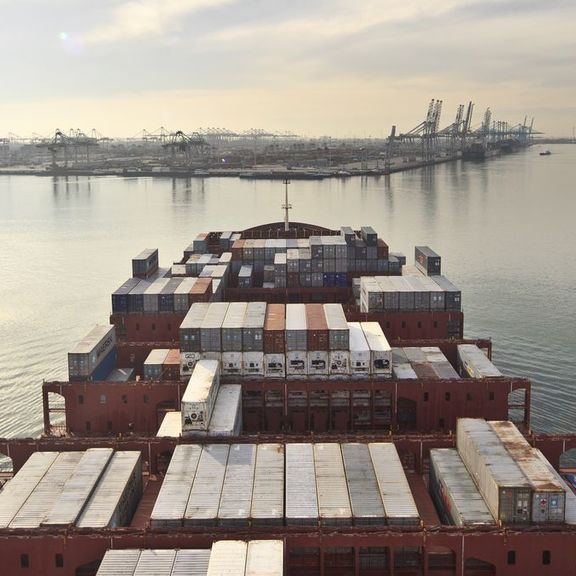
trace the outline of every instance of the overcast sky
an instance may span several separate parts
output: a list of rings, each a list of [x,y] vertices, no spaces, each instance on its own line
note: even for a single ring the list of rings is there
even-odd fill
[[[189,132],[202,127],[222,127],[234,130],[261,128],[312,136],[386,136],[394,123],[404,133],[423,120],[431,97],[444,100],[441,127],[453,121],[458,104],[475,101],[474,125],[480,123],[485,109],[490,105],[494,119],[518,123],[535,116],[535,127],[551,136],[570,136],[576,123],[576,0],[0,0],[0,138],[11,132],[23,135],[52,133],[57,128],[96,129],[107,136],[131,135],[161,127]]]

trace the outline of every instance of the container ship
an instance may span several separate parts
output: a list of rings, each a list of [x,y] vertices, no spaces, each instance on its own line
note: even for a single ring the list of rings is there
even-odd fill
[[[490,339],[465,339],[461,292],[443,273],[440,256],[427,246],[415,246],[413,263],[400,253],[393,253],[372,227],[331,229],[287,220],[243,230],[198,234],[176,262],[161,268],[157,249],[146,249],[132,260],[132,275],[112,294],[110,322],[94,327],[68,355],[68,381],[43,382],[44,434],[37,439],[0,439],[0,452],[12,458],[14,475],[0,492],[0,545],[3,575],[154,576],[319,576],[576,574],[576,499],[573,474],[559,468],[561,455],[576,447],[576,435],[541,435],[530,430],[530,380],[503,375],[491,361],[492,343]]]

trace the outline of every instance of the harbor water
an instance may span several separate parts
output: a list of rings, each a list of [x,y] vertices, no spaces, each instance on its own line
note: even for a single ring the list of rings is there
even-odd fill
[[[466,336],[493,338],[494,361],[504,374],[532,378],[532,426],[537,432],[576,432],[576,401],[572,388],[576,370],[576,227],[572,221],[576,208],[576,145],[551,146],[552,156],[540,157],[538,147],[483,162],[456,162],[380,177],[359,177],[290,183],[291,220],[333,227],[372,225],[394,252],[404,252],[412,265],[415,245],[428,245],[442,256],[442,271],[462,290]],[[37,436],[42,430],[41,380],[66,380],[68,351],[97,323],[107,323],[111,293],[131,275],[131,258],[146,248],[159,248],[160,266],[169,266],[200,231],[235,230],[283,218],[284,185],[280,182],[231,178],[195,179],[0,176],[0,437]]]

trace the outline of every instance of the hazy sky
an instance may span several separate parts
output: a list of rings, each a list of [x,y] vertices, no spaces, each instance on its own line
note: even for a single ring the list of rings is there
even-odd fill
[[[441,127],[453,121],[458,104],[475,101],[474,124],[479,124],[487,105],[496,119],[522,123],[525,115],[536,117],[535,127],[550,135],[568,136],[576,124],[576,0],[9,0],[0,0],[0,138],[11,132],[23,135],[53,133],[55,128],[96,129],[107,136],[134,135],[143,129],[153,130],[161,126],[188,131],[212,126],[238,130],[262,128],[313,136],[386,136],[394,123],[405,132],[423,120],[431,97],[444,100]]]

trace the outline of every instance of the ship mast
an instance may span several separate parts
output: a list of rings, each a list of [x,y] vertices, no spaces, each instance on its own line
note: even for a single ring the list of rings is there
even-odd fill
[[[283,182],[285,186],[285,202],[282,206],[285,212],[285,232],[289,232],[289,211],[292,207],[288,200],[288,186],[290,183],[290,179],[284,179]]]

